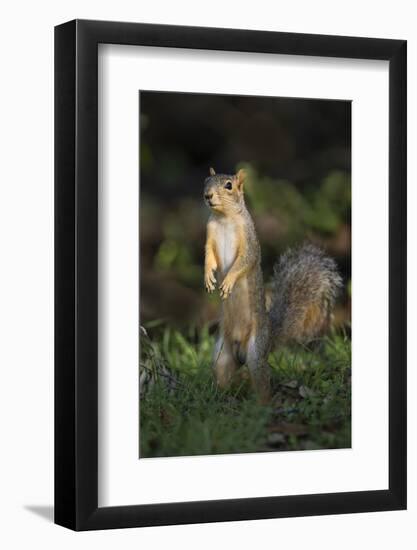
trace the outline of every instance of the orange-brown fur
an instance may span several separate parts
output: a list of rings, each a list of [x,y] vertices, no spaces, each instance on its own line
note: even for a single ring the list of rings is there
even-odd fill
[[[267,322],[264,295],[259,293],[259,288],[263,286],[260,265],[260,251],[252,221],[244,205],[243,192],[244,172],[240,171],[234,176],[224,177],[231,185],[231,189],[225,189],[222,183],[211,182],[205,193],[206,198],[212,211],[207,227],[205,266],[205,282],[207,290],[211,293],[215,288],[216,281],[215,272],[217,272],[220,294],[223,300],[219,342],[217,347],[214,368],[218,384],[223,388],[229,384],[241,361],[247,360],[249,341],[257,338],[259,325],[264,326]],[[267,391],[254,381],[257,390],[264,395]]]

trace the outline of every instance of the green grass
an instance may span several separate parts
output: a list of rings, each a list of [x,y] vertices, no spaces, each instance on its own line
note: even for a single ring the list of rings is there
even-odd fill
[[[314,345],[314,349],[301,348],[283,349],[269,356],[272,376],[273,398],[269,406],[258,405],[248,382],[244,380],[226,391],[219,390],[214,382],[210,366],[214,337],[205,329],[199,332],[191,329],[188,335],[153,322],[141,336],[141,370],[153,373],[154,380],[140,400],[140,457],[176,456],[333,448],[351,447],[351,431],[350,422],[351,400],[350,368],[351,362],[351,342],[344,332],[335,332]]]

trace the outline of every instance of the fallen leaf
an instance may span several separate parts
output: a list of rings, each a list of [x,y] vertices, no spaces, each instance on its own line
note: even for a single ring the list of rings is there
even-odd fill
[[[291,380],[289,381],[282,384],[282,385],[288,388],[294,389],[297,388],[298,384],[297,380]]]
[[[299,392],[300,396],[304,398],[311,397],[315,395],[314,391],[306,386],[303,385],[299,387]]]

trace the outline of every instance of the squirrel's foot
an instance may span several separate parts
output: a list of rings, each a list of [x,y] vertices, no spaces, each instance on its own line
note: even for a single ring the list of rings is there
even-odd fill
[[[226,278],[225,278],[220,286],[220,295],[223,300],[227,299],[230,295],[233,289],[235,282],[234,280],[226,276]]]
[[[212,293],[215,289],[215,285],[216,281],[215,276],[213,271],[211,271],[205,275],[205,284],[206,290],[208,293]]]

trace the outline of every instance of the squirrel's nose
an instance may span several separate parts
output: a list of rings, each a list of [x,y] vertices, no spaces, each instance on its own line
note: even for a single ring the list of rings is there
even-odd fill
[[[205,195],[204,194],[206,200],[210,200],[213,196],[213,193],[211,192],[206,192]]]

